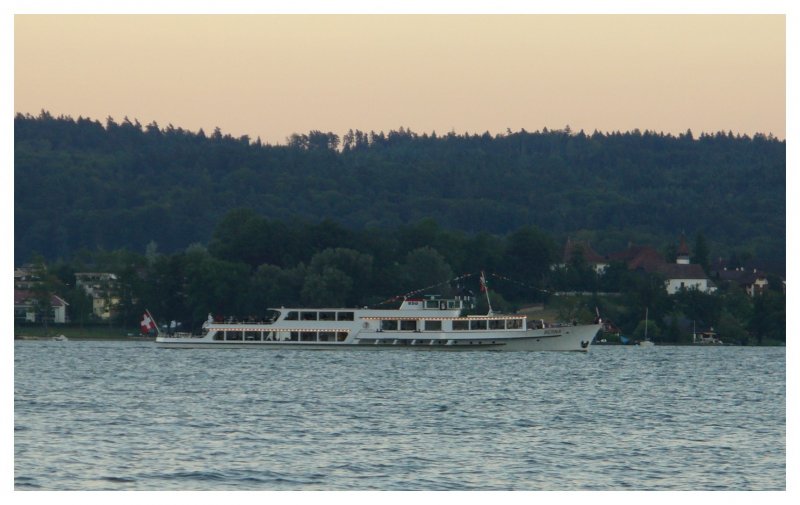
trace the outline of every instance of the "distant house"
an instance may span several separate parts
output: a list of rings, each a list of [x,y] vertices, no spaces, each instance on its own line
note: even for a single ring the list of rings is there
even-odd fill
[[[15,322],[28,322],[32,323],[39,322],[38,314],[39,312],[38,303],[32,291],[15,289],[14,294],[14,314]],[[57,295],[52,295],[50,300],[51,310],[48,316],[48,321],[59,324],[67,323],[66,307],[68,303]]]
[[[719,259],[713,267],[712,276],[719,281],[717,282],[735,285],[743,289],[749,295],[753,297],[761,293],[767,289],[769,284],[765,273],[757,268],[741,267],[729,268],[725,262]]]
[[[96,272],[83,272],[79,273],[75,273],[76,282],[76,286],[82,288],[86,294],[92,298],[94,315],[99,318],[105,320],[110,318],[120,303],[120,298],[118,294],[118,282],[117,277],[114,273]]]
[[[562,263],[557,267],[564,268],[571,263],[576,255],[580,254],[588,265],[595,270],[596,274],[602,274],[609,265],[609,260],[602,256],[592,249],[589,241],[574,241],[568,238],[564,250],[562,258]]]
[[[15,268],[14,273],[14,288],[21,290],[30,290],[38,281],[34,274],[34,268],[32,264],[28,264]]]
[[[658,251],[651,247],[647,246],[636,246],[630,243],[625,250],[608,255],[609,260],[626,264],[629,270],[642,270],[648,272],[654,272],[659,266],[667,263],[663,256]]]
[[[664,277],[668,294],[675,294],[684,289],[696,289],[701,292],[708,293],[715,291],[716,287],[710,280],[701,266],[697,264],[691,264],[690,259],[690,252],[684,236],[682,234],[677,252],[675,263],[666,263],[656,268],[656,272]]]
[[[594,267],[597,273],[602,274],[611,262],[620,262],[625,264],[629,270],[658,274],[665,279],[665,288],[668,294],[674,294],[683,289],[695,289],[706,293],[715,291],[716,287],[703,270],[700,265],[691,264],[689,249],[683,236],[681,240],[677,253],[676,263],[668,263],[663,255],[653,248],[648,246],[637,246],[630,243],[626,249],[605,256],[601,256],[590,248],[588,243],[574,242],[568,240],[565,248],[562,267],[569,264],[570,260],[579,248],[588,264]]]
[[[656,268],[656,272],[665,278],[666,289],[669,294],[675,294],[684,289],[695,289],[701,292],[708,293],[713,292],[717,289],[705,273],[700,265],[694,264],[671,264],[667,263]]]

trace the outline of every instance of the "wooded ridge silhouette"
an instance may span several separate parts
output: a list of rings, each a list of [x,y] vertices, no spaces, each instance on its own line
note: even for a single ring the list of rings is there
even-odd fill
[[[615,251],[631,241],[662,247],[683,232],[705,234],[712,257],[733,253],[759,259],[771,272],[785,272],[785,142],[768,135],[703,134],[696,138],[690,130],[678,136],[644,131],[587,134],[570,130],[508,131],[503,134],[418,134],[404,128],[386,133],[350,131],[343,136],[317,131],[290,136],[285,145],[269,145],[246,136],[235,138],[216,129],[211,135],[175,127],[108,118],[105,123],[87,118],[55,117],[44,111],[37,116],[18,114],[15,118],[14,211],[16,264],[38,253],[47,258],[68,258],[81,249],[126,249],[140,253],[152,242],[163,252],[179,251],[194,243],[208,244],[223,217],[234,209],[247,208],[273,222],[319,223],[327,218],[347,230],[392,229],[431,217],[441,228],[473,234],[480,232],[501,235],[532,225],[562,240],[570,236],[589,239],[596,250]]]

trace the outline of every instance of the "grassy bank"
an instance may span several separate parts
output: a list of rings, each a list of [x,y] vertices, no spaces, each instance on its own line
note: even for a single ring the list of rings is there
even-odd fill
[[[141,336],[138,328],[127,328],[111,327],[104,325],[87,325],[83,326],[63,325],[48,325],[46,331],[43,326],[35,325],[15,325],[14,330],[14,337],[21,337],[51,338],[59,335],[63,335],[70,339],[88,339],[107,340],[128,339]]]

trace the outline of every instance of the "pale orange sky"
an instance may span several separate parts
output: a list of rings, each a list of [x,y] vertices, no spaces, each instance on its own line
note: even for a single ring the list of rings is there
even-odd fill
[[[40,110],[77,117],[135,119],[210,133],[216,127],[235,136],[246,135],[271,143],[284,143],[289,134],[320,130],[343,134],[349,129],[387,131],[404,126],[417,132],[498,133],[518,129],[564,128],[606,131],[641,129],[678,133],[690,128],[694,132],[771,133],[783,139],[786,133],[785,15],[147,15],[15,15],[15,112],[38,114]]]

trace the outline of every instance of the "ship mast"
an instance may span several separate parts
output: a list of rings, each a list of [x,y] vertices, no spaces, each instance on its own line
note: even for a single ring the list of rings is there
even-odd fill
[[[480,278],[480,287],[481,291],[485,293],[487,299],[488,309],[488,315],[492,315],[493,311],[490,300],[487,283],[486,283],[484,271],[481,271]]]

